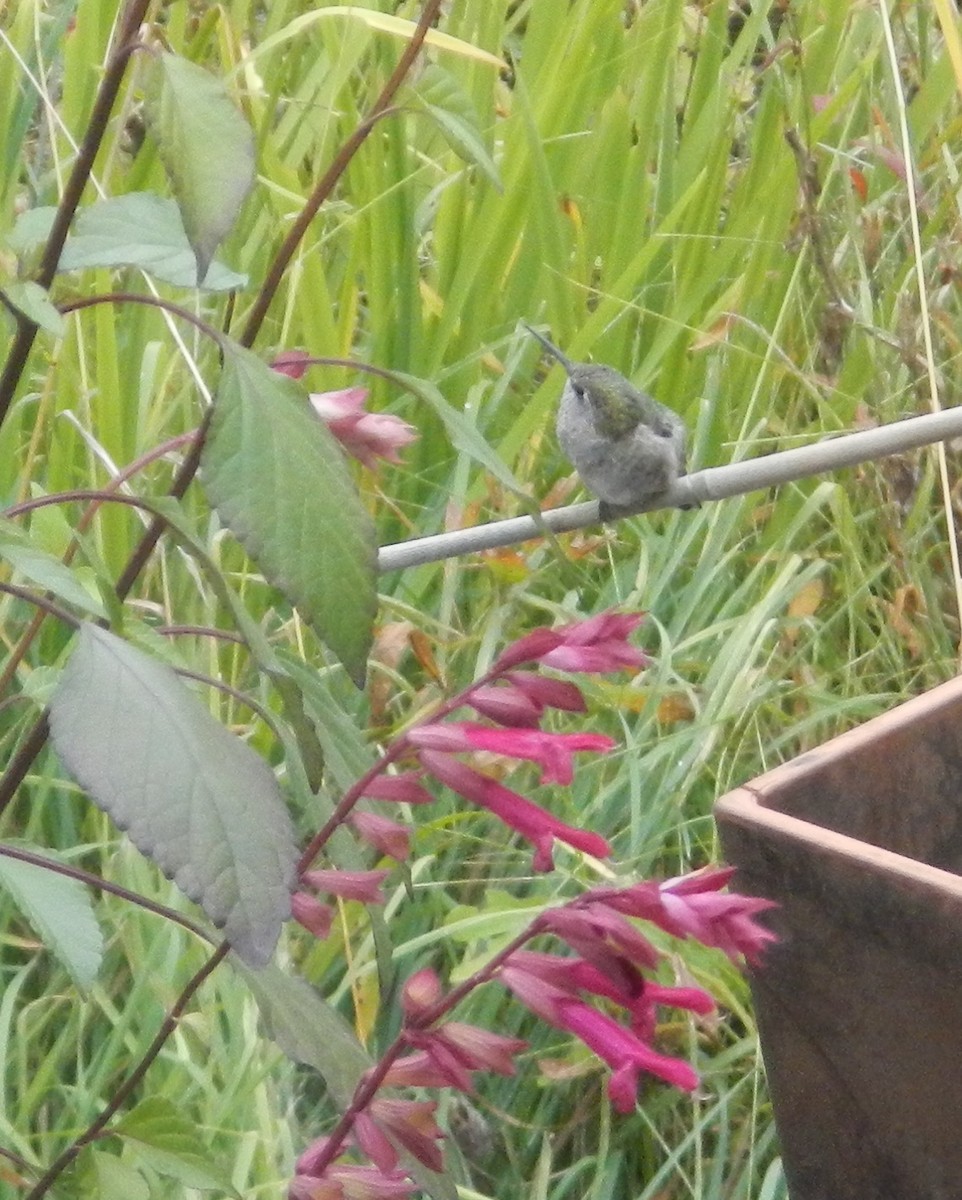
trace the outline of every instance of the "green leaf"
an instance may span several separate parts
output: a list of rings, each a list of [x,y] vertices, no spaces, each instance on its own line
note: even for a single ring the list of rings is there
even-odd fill
[[[359,687],[363,687],[377,601],[375,530],[356,492],[344,456],[324,424],[309,408],[305,393],[294,381],[274,371],[248,351],[226,345],[224,369],[214,406],[213,419],[202,462],[204,487],[221,516],[275,586],[280,587],[336,655]]]
[[[65,330],[64,318],[49,298],[47,291],[38,284],[30,281],[11,280],[3,284],[2,292],[7,302],[23,316],[56,337],[62,336]]]
[[[163,53],[152,59],[153,86],[149,88],[146,103],[148,126],[156,140],[180,210],[187,236],[196,256],[198,282],[203,280],[216,248],[230,229],[254,179],[254,142],[250,128],[230,98],[222,82],[202,68],[175,54]]]
[[[268,1034],[292,1061],[311,1066],[322,1075],[338,1108],[344,1110],[349,1104],[361,1075],[374,1064],[343,1017],[320,996],[304,979],[287,975],[274,965],[258,970],[248,970],[235,963],[250,988],[261,1012]]]
[[[245,961],[257,967],[270,961],[283,921],[288,919],[296,853],[289,816],[272,772],[255,752],[227,731],[183,685],[173,671],[107,631],[85,623],[50,704],[50,725],[54,746],[69,771],[135,843],[203,909]]]
[[[96,919],[88,890],[80,881],[63,875],[54,870],[16,859],[0,852],[0,884],[6,889],[45,945],[61,962],[81,989],[87,990],[95,981],[103,956],[103,937]],[[48,852],[31,851],[55,862]]]
[[[484,143],[476,112],[470,98],[451,73],[434,63],[426,65],[418,78],[415,94],[423,111],[433,118],[446,142],[457,155],[468,163],[477,166],[499,192],[504,190],[497,168]]]
[[[211,1162],[210,1149],[196,1133],[196,1124],[181,1115],[173,1103],[164,1097],[154,1096],[143,1101],[113,1127],[111,1131],[124,1138],[133,1157],[160,1174],[177,1180],[185,1186],[204,1190],[219,1189],[232,1191],[229,1174]]]
[[[178,287],[191,288],[200,286],[209,291],[233,290],[247,285],[247,277],[230,270],[218,262],[211,263],[201,285],[197,284],[198,275],[196,258],[186,233],[179,208],[173,200],[145,192],[134,193],[99,201],[82,210],[76,220],[73,233],[67,239],[58,266],[60,272],[98,267],[111,268],[129,266],[140,268],[158,279]]]
[[[54,555],[32,544],[29,535],[10,521],[0,518],[0,558],[6,561],[15,571],[53,595],[87,613],[100,617],[106,616],[102,602],[83,585],[75,572]]]
[[[118,1156],[90,1146],[83,1156],[80,1184],[80,1195],[94,1197],[98,1200],[150,1200],[150,1188],[142,1174],[129,1164],[121,1160]]]
[[[6,245],[18,255],[26,254],[48,240],[58,210],[53,206],[40,206],[23,211],[17,218],[12,229],[6,238]]]

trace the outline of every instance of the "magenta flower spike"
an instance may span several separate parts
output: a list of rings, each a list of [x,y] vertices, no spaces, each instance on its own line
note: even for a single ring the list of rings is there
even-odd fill
[[[417,439],[418,435],[412,426],[392,414],[367,412],[365,408],[369,390],[360,386],[310,395],[310,401],[313,408],[347,452],[370,468],[376,467],[378,457],[394,463],[400,463],[399,450]]]
[[[532,843],[535,848],[533,866],[536,871],[550,870],[553,865],[552,849],[555,838],[579,850],[600,858],[610,855],[609,843],[598,834],[570,826],[554,817],[542,808],[500,784],[495,780],[476,771],[446,754],[431,750],[422,750],[421,757],[422,765],[443,783],[469,800],[482,806]]]

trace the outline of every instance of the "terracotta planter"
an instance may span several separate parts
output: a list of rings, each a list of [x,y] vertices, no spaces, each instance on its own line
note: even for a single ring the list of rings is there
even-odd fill
[[[775,899],[781,906],[770,922],[783,938],[751,980],[791,1200],[958,1200],[962,1195],[962,877],[962,759],[962,679],[957,679],[763,776],[718,801],[716,815],[727,860],[739,868],[738,889]]]

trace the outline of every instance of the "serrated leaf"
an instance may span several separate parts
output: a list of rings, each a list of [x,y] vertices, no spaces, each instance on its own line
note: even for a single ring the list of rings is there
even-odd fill
[[[65,322],[62,315],[51,301],[46,290],[36,283],[31,281],[10,280],[3,285],[2,290],[7,302],[23,316],[54,336],[61,337],[65,330]]]
[[[59,272],[98,267],[113,268],[125,266],[140,268],[158,279],[178,287],[193,288],[199,286],[208,291],[234,290],[246,285],[247,277],[232,271],[215,260],[210,264],[202,284],[198,285],[197,260],[186,233],[180,210],[173,200],[145,192],[128,194],[96,202],[81,211],[66,242],[58,266]]]
[[[29,536],[11,522],[0,518],[0,558],[7,562],[13,569],[48,592],[87,613],[101,617],[105,616],[105,610],[100,600],[85,588],[73,570],[60,559],[31,543]]]
[[[197,1134],[195,1124],[180,1114],[172,1102],[163,1097],[155,1096],[144,1100],[111,1129],[124,1138],[132,1155],[159,1174],[176,1179],[185,1186],[203,1190],[220,1189],[232,1191],[229,1174],[211,1162],[210,1149]]]
[[[0,884],[8,891],[23,914],[39,935],[45,945],[61,962],[81,989],[87,990],[95,981],[103,956],[103,937],[95,916],[89,892],[81,882],[40,866],[0,854]],[[46,852],[32,851],[42,857],[51,857]]]
[[[255,967],[267,963],[274,951],[282,922],[288,918],[296,855],[290,819],[272,772],[255,752],[225,729],[183,685],[173,671],[107,631],[85,623],[51,701],[49,718],[54,747],[71,774],[130,837],[224,932],[239,956]]]
[[[341,661],[357,685],[363,687],[376,607],[376,547],[374,526],[357,493],[343,455],[326,426],[309,409],[305,392],[292,380],[274,371],[247,350],[225,346],[225,361],[202,463],[204,488],[223,519],[259,565],[268,580],[283,591]]]
[[[423,110],[433,118],[451,149],[466,162],[477,166],[499,192],[503,190],[497,168],[483,141],[476,112],[470,98],[452,74],[435,64],[428,64],[420,74],[415,92]]]
[[[217,247],[229,230],[254,180],[254,139],[247,122],[232,102],[221,80],[197,65],[177,55],[163,52],[152,60],[153,83],[146,98],[147,124],[155,139],[182,216],[185,230],[196,257],[198,282],[203,280]]]

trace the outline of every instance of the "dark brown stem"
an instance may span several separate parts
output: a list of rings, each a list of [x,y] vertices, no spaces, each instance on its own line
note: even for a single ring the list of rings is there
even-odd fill
[[[210,943],[214,940],[200,925],[173,909],[104,879],[90,872],[21,848],[0,844],[0,856],[15,859],[76,880],[87,886],[115,895],[135,905],[182,926],[200,938]]]
[[[278,251],[247,320],[241,339],[242,345],[250,347],[256,338],[286,270],[307,229],[322,205],[330,195],[349,164],[378,121],[387,113],[396,94],[417,58],[425,38],[440,10],[441,0],[427,0],[416,28],[393,72],[367,115],[344,144],[313,192]]]
[[[46,1194],[51,1185],[74,1160],[84,1147],[98,1138],[111,1119],[127,1100],[141,1081],[175,1028],[180,1017],[199,988],[226,956],[230,949],[229,943],[222,942],[189,981],[174,1004],[144,1055],[91,1125],[62,1152],[28,1194],[25,1200],[38,1200]]]
[[[100,84],[85,134],[59,204],[36,278],[41,287],[48,289],[52,283],[68,231],[104,137],[124,76],[135,37],[145,17],[150,0],[130,0],[118,24],[113,50]],[[36,323],[21,319],[0,378],[0,425],[6,417],[38,331]]]

